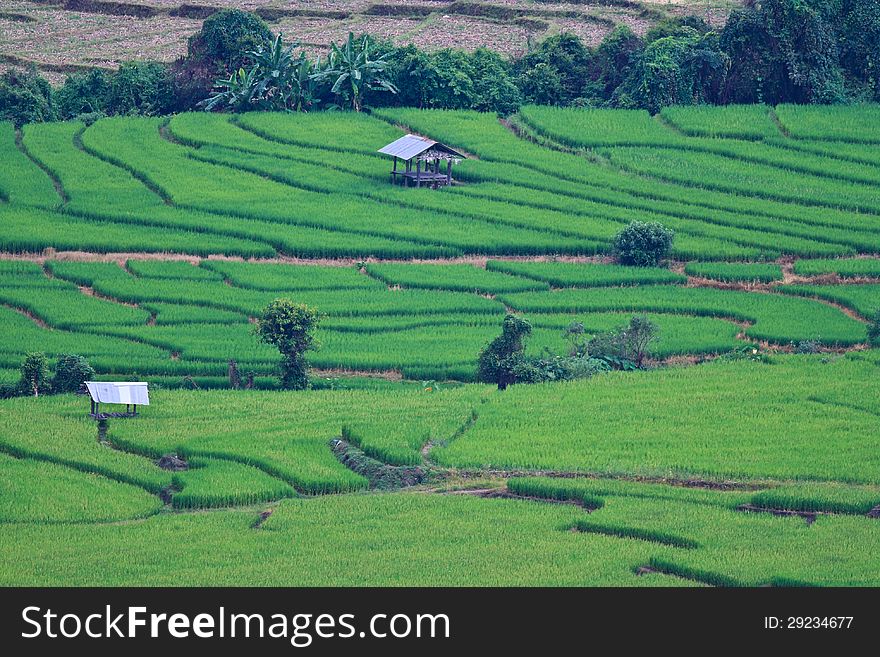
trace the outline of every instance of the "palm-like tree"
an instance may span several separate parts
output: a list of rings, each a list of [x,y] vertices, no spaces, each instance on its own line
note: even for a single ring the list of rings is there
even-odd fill
[[[255,66],[248,71],[241,68],[230,74],[229,78],[216,80],[214,84],[216,91],[207,99],[199,103],[206,111],[222,110],[236,112],[247,110],[252,103],[254,96],[254,91],[257,78],[257,70]]]
[[[339,47],[336,43],[332,43],[326,69],[312,75],[314,79],[320,81],[333,80],[331,92],[338,96],[347,96],[354,111],[359,112],[362,107],[362,94],[364,89],[397,92],[396,87],[385,77],[386,63],[384,55],[372,60],[369,51],[370,45],[369,38],[365,36],[359,48],[355,41],[354,34],[350,32],[347,41],[343,47]]]
[[[285,47],[283,43],[283,36],[279,33],[274,40],[271,46],[267,49],[262,48],[248,53],[252,59],[257,70],[259,78],[254,91],[254,95],[257,100],[274,109],[285,109],[291,92],[291,79],[294,67],[294,59],[293,50],[300,44],[296,41]]]

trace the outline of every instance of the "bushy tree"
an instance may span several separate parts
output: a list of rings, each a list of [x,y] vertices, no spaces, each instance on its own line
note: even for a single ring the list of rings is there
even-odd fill
[[[863,86],[858,96],[867,100],[880,101],[880,0],[840,0],[840,11],[834,13],[838,22],[838,45],[840,52],[840,62],[844,72],[851,83]]]
[[[532,328],[529,321],[514,314],[507,314],[502,325],[502,334],[494,339],[481,351],[478,361],[478,381],[497,384],[498,388],[502,390],[517,380],[517,370],[522,368],[522,361],[524,349],[524,341],[531,333]]]
[[[224,72],[233,72],[243,67],[247,68],[253,63],[252,54],[260,49],[269,47],[272,41],[272,33],[264,20],[255,14],[238,9],[225,9],[213,14],[204,21],[199,32],[190,38],[188,44],[188,56],[193,59],[208,63],[214,68],[213,73]]]
[[[620,264],[638,266],[656,266],[669,254],[674,238],[674,232],[657,222],[649,222],[633,221],[614,237],[613,251]]]
[[[376,104],[383,104],[395,100],[399,105],[422,108],[433,107],[441,84],[441,76],[435,64],[433,56],[411,44],[404,47],[395,49],[388,58],[388,73],[399,91],[395,99],[384,93],[384,98],[376,98]]]
[[[319,346],[314,337],[313,333],[320,320],[320,316],[316,310],[303,304],[297,304],[287,299],[276,299],[268,305],[257,319],[255,334],[264,342],[275,346],[282,355],[281,370],[281,383],[283,388],[300,390],[308,388],[308,366],[305,356],[308,351],[315,349]]]
[[[109,115],[129,115],[134,114],[152,116],[168,114],[173,110],[175,104],[173,79],[167,66],[161,62],[143,61],[124,62],[111,77],[104,112]]]
[[[53,104],[52,91],[48,82],[37,73],[36,69],[23,70],[12,68],[0,75],[0,121],[11,121],[17,128],[26,123],[56,120],[57,115]]]
[[[568,105],[585,95],[587,86],[591,79],[590,71],[593,57],[592,53],[576,35],[564,33],[546,38],[539,46],[516,63],[516,69],[526,102],[540,102],[557,105]],[[548,75],[552,81],[549,85],[539,85],[538,73],[532,70],[541,65],[540,70]]]
[[[41,392],[46,393],[49,389],[49,378],[50,374],[47,357],[44,353],[38,352],[33,352],[27,354],[21,366],[20,373],[21,371],[20,387],[23,394],[28,394],[37,397]]]
[[[470,58],[474,69],[473,81],[474,95],[471,108],[480,111],[490,111],[506,116],[517,111],[522,103],[522,96],[510,73],[509,66],[498,53],[484,48],[479,48],[472,53]]]
[[[711,32],[701,35],[691,27],[681,27],[675,35],[658,39],[648,44],[622,83],[615,92],[613,101],[616,106],[646,109],[652,113],[657,113],[664,107],[672,105],[687,105],[716,102],[726,76],[729,63],[727,55],[722,51],[717,35]]]
[[[77,392],[85,381],[92,380],[95,375],[95,370],[84,357],[73,354],[60,356],[56,363],[52,386],[53,391],[60,393]]]
[[[720,44],[731,60],[730,69],[720,99],[722,103],[823,103],[838,102],[845,99],[844,77],[839,62],[840,55],[839,44],[849,36],[836,33],[834,26],[835,16],[839,15],[838,3],[825,0],[762,0],[758,2],[751,1],[744,7],[732,13],[721,34]],[[856,26],[854,36],[861,29]]]
[[[595,92],[603,102],[611,98],[616,90],[629,75],[644,49],[644,41],[632,32],[628,26],[620,24],[616,27],[605,37],[597,48],[593,60],[595,84]]]
[[[68,76],[64,83],[55,93],[55,102],[59,118],[66,120],[75,118],[83,114],[106,113],[110,88],[110,78],[112,74],[102,69],[93,69],[84,73],[75,73]]]

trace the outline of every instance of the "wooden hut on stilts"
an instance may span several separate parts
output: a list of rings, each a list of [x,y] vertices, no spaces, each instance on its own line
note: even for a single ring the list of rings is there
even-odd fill
[[[418,135],[408,134],[381,148],[378,152],[393,157],[393,166],[390,173],[392,183],[418,187],[425,185],[434,188],[453,184],[452,165],[466,159],[464,155],[441,143]],[[402,169],[398,168],[398,162],[402,162]]]

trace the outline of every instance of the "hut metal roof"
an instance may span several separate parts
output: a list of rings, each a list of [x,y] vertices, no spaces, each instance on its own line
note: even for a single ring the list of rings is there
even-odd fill
[[[378,152],[405,160],[409,160],[432,148],[443,151],[460,158],[465,159],[464,155],[441,143],[418,135],[408,134],[398,139],[379,150]]]
[[[103,403],[149,405],[148,386],[147,382],[101,382],[87,381],[85,384],[93,401]]]

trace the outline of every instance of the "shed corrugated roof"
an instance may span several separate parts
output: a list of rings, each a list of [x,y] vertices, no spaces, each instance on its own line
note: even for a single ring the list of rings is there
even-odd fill
[[[408,134],[398,139],[379,150],[377,152],[407,160],[413,158],[433,147],[465,159],[465,156],[451,148],[441,143],[418,135]]]
[[[149,405],[148,386],[147,382],[99,382],[87,381],[85,384],[93,401],[103,403]]]

